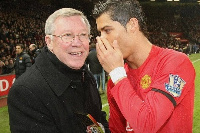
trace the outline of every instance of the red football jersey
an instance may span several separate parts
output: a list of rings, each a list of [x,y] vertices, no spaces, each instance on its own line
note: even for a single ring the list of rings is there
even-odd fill
[[[109,127],[112,133],[123,133],[127,132],[144,133],[191,133],[192,131],[193,116],[194,102],[194,89],[195,71],[193,66],[191,62],[187,56],[183,53],[178,52],[173,50],[161,48],[153,45],[152,49],[148,57],[144,63],[137,69],[132,69],[125,63],[125,69],[127,73],[127,78],[123,79],[114,86],[111,80],[109,80],[107,89],[109,106],[110,108],[109,123]]]

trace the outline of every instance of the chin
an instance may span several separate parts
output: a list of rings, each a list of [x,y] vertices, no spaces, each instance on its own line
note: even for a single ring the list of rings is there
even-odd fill
[[[80,67],[69,67],[75,70],[79,70],[82,66]]]
[[[78,63],[78,66],[77,64],[73,65],[70,66],[70,68],[77,70],[81,68],[84,64],[85,63]]]

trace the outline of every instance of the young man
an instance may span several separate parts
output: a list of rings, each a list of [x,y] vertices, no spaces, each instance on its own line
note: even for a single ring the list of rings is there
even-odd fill
[[[41,52],[38,56],[33,66],[22,76],[17,80],[9,91],[8,100],[8,106],[10,122],[10,128],[11,132],[17,132],[51,133],[79,133],[97,131],[102,132],[105,128],[105,132],[109,132],[105,112],[101,111],[102,108],[101,101],[96,85],[95,79],[84,64],[86,58],[89,52],[89,44],[90,24],[82,12],[69,8],[63,8],[56,11],[46,20],[45,31],[45,39],[47,46],[43,48]]]
[[[143,133],[167,133],[165,132],[171,133],[192,132],[194,100],[194,89],[195,71],[192,64],[189,59],[184,53],[180,53],[175,51],[158,47],[149,42],[146,36],[146,26],[143,13],[138,1],[134,0],[109,0],[106,2],[97,4],[93,12],[96,18],[97,27],[101,34],[101,36],[97,38],[97,52],[98,58],[103,67],[110,75],[111,79],[108,83],[107,94],[110,108],[109,125],[111,132],[116,133],[128,132]]]
[[[20,76],[32,66],[32,64],[30,56],[25,52],[24,51],[24,45],[22,44],[17,44],[16,47],[16,54],[15,63],[14,65],[16,78],[17,80],[19,76]]]

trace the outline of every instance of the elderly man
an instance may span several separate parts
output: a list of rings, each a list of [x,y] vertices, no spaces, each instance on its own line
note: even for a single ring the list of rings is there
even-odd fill
[[[16,81],[10,90],[8,97],[8,104],[10,123],[10,128],[12,132],[24,132],[31,133],[29,132],[46,133],[68,133],[99,132],[109,132],[105,112],[102,111],[101,99],[98,93],[95,80],[93,76],[84,64],[89,52],[89,45],[90,25],[83,13],[77,10],[69,8],[63,8],[56,11],[46,20],[45,31],[45,39],[47,46],[43,48],[36,61],[29,71]]]

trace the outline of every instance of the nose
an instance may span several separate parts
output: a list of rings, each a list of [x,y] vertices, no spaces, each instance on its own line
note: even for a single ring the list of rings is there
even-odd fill
[[[83,43],[80,39],[78,35],[74,36],[72,43],[72,46],[76,46],[77,47],[82,45]]]

